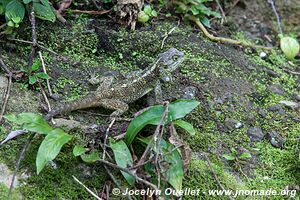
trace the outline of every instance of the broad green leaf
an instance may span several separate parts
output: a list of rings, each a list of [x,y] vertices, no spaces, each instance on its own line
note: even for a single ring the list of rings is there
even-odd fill
[[[78,156],[86,152],[87,150],[87,149],[81,146],[76,145],[73,149],[73,154],[74,156]]]
[[[8,3],[5,10],[6,10],[5,12],[5,16],[8,22],[9,21],[13,19],[11,18],[20,17],[21,21],[23,20],[25,13],[25,9],[22,3],[21,3],[17,0],[12,0],[12,1]]]
[[[196,132],[192,124],[189,123],[185,121],[181,120],[177,120],[173,123],[180,127],[184,129],[189,133],[192,135],[195,135]]]
[[[147,125],[149,124],[153,125],[157,125],[159,124],[165,109],[165,107],[161,105],[157,105],[151,107],[138,116],[134,119],[132,120],[127,129],[125,137],[125,142],[126,140],[127,145],[130,145],[136,136],[139,131]],[[183,99],[185,100],[178,100],[173,102],[169,104],[168,121],[168,122],[176,120],[184,117],[200,104],[198,101],[192,100],[187,100]]]
[[[146,5],[144,8],[144,13],[149,16],[151,16],[152,9],[150,5]]]
[[[30,3],[32,0],[23,0],[23,3],[26,4]]]
[[[123,140],[121,140],[117,142],[114,142],[111,138],[110,141],[110,146],[113,151],[115,159],[115,160],[118,166],[125,168],[132,167],[133,163],[132,157],[130,152],[127,146]],[[134,177],[125,172],[121,171],[122,174],[129,184],[132,186],[134,185],[135,179]]]
[[[4,117],[6,120],[14,123],[18,121],[18,117],[16,115],[12,114],[7,114],[5,115],[4,116]]]
[[[161,144],[164,150],[163,160],[167,162],[168,164],[168,168],[166,169],[161,169],[161,171],[167,170],[165,175],[166,179],[173,187],[176,191],[180,191],[182,188],[183,174],[184,176],[183,166],[183,162],[179,152],[177,149],[175,151],[173,145],[163,140],[162,140]]]
[[[147,125],[150,124],[158,124],[160,121],[165,108],[161,105],[158,105],[151,107],[132,120],[127,129],[125,137],[125,142],[128,144],[126,145],[130,145],[139,131]]]
[[[209,28],[211,27],[209,19],[206,17],[201,17],[200,20],[203,25]]]
[[[38,78],[45,79],[50,79],[50,76],[43,72],[40,72],[35,74]]]
[[[29,84],[33,85],[34,84],[35,84],[37,80],[37,76],[34,74],[31,76],[29,76]]]
[[[296,39],[295,39],[291,37],[282,37],[280,40],[280,45],[281,49],[285,55],[287,59],[292,59],[299,53],[300,47],[300,46]]]
[[[33,5],[35,12],[37,17],[41,19],[46,20],[53,22],[55,21],[56,17],[52,10],[51,6],[49,4],[48,0],[41,0],[41,3],[38,3],[34,2]]]
[[[83,161],[87,163],[92,163],[98,161],[100,159],[99,152],[95,151],[91,152],[93,153],[85,154],[81,154],[80,156]]]
[[[30,69],[30,73],[31,72],[38,70],[40,68],[41,64],[39,60],[34,60],[34,61]]]
[[[221,156],[224,157],[226,160],[230,161],[235,160],[235,157],[231,154],[225,154]]]
[[[195,7],[197,6],[191,6],[191,8],[190,9],[193,15],[198,15],[199,14],[199,10]]]
[[[138,15],[138,22],[145,23],[145,22],[149,21],[150,17],[143,11],[140,11]]]
[[[41,144],[38,150],[36,161],[37,173],[38,175],[48,162],[53,160],[57,156],[61,149],[63,145],[70,141],[72,138],[72,136],[66,133],[61,129],[55,129],[49,133],[45,138]]]
[[[252,157],[250,153],[243,153],[238,157],[241,159],[251,158]]]

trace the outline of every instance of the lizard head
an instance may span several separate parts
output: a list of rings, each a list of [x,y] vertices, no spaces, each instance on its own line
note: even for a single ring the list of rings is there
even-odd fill
[[[163,81],[168,81],[171,79],[171,75],[173,71],[175,71],[178,67],[183,61],[185,56],[184,57],[184,53],[180,51],[175,48],[171,48],[166,51],[166,52],[159,54],[159,64],[158,64],[160,72],[161,77]]]

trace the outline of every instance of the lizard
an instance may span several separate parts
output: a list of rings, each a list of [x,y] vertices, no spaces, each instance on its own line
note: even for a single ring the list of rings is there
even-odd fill
[[[184,53],[175,48],[171,48],[160,54],[154,64],[142,70],[137,72],[123,80],[113,84],[113,76],[106,77],[99,86],[96,91],[91,92],[86,96],[81,99],[66,103],[59,106],[50,111],[44,118],[49,121],[53,117],[57,115],[76,110],[95,107],[102,107],[108,109],[114,110],[110,116],[111,118],[119,116],[128,110],[128,104],[134,102],[153,90],[156,97],[156,102],[161,101],[161,86],[160,84],[161,80],[167,81],[170,79],[171,75],[178,67],[184,59]]]

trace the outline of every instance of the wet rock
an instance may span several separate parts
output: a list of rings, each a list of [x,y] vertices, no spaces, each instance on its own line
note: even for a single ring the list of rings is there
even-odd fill
[[[285,93],[285,92],[281,87],[281,86],[277,84],[273,84],[272,86],[271,84],[268,88],[269,91],[279,95],[284,95]]]
[[[287,107],[291,109],[295,109],[299,108],[300,105],[298,103],[291,101],[281,100],[283,101],[278,102],[280,103]]]
[[[227,129],[232,130],[241,128],[243,126],[242,123],[237,120],[229,118],[226,118],[224,122],[224,123],[227,128]]]
[[[284,115],[285,113],[284,108],[283,110],[282,106],[277,104],[277,105],[270,106],[268,109],[268,111],[274,112],[278,112],[280,115]]]
[[[300,95],[298,94],[293,94],[292,97],[294,100],[300,101]]]
[[[264,137],[264,135],[261,128],[257,127],[249,127],[247,131],[247,134],[250,139],[251,142],[256,142],[261,141]]]
[[[274,131],[267,133],[266,138],[267,136],[267,138],[270,142],[272,145],[273,146],[277,148],[282,148],[284,144],[285,140],[285,139]]]
[[[185,88],[184,87],[183,93],[184,93],[182,97],[186,99],[194,99],[196,95],[198,92],[198,88],[193,86],[189,86]]]

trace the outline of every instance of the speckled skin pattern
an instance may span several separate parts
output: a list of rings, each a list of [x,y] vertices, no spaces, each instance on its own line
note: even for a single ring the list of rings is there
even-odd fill
[[[92,92],[85,97],[79,100],[67,103],[55,108],[46,115],[45,119],[49,120],[56,115],[72,111],[86,108],[97,107],[103,107],[108,109],[115,110],[111,115],[111,117],[115,117],[121,115],[128,110],[128,103],[131,103],[135,101],[151,91],[154,90],[155,94],[159,96],[161,91],[160,86],[160,80],[167,76],[170,76],[171,74],[182,62],[184,58],[184,54],[180,51],[174,48],[171,48],[165,52],[160,54],[156,62],[151,66],[138,73],[134,76],[127,79],[119,82],[115,84],[111,84],[113,79],[109,78],[100,85],[97,90]]]

